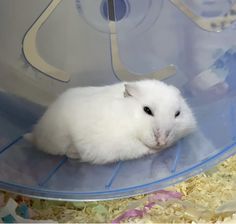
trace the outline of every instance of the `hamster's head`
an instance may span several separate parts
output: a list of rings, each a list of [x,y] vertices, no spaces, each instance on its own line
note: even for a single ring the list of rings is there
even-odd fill
[[[145,145],[152,149],[160,149],[165,148],[173,144],[173,143],[191,133],[196,127],[196,121],[191,110],[185,101],[180,92],[175,86],[168,85],[163,82],[155,80],[145,80],[141,81],[126,83],[124,96],[132,101],[134,111],[133,115],[136,131],[136,137]]]

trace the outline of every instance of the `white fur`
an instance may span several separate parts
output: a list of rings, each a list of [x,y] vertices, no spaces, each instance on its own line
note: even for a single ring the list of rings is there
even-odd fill
[[[109,86],[99,87],[83,87],[70,89],[63,93],[48,109],[35,127],[31,135],[27,135],[28,139],[36,144],[37,147],[46,152],[57,155],[66,155],[72,158],[79,158],[83,161],[100,164],[107,163],[119,160],[124,160],[138,158],[148,154],[156,152],[169,146],[179,139],[185,136],[194,130],[196,123],[192,113],[182,97],[178,89],[156,80],[145,80],[129,83],[121,83]],[[152,109],[154,116],[147,115],[142,108],[146,105]],[[181,111],[180,116],[176,118],[174,116],[177,110]],[[164,135],[169,130],[169,137]]]

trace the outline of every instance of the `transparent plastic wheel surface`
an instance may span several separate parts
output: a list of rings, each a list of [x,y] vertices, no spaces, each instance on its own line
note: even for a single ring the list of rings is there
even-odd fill
[[[52,156],[39,151],[21,137],[32,128],[46,108],[61,91],[73,86],[104,85],[119,82],[113,69],[111,59],[110,33],[106,30],[109,26],[106,18],[109,13],[106,9],[107,1],[97,1],[95,5],[88,1],[69,0],[37,1],[25,0],[25,5],[21,5],[20,1],[10,0],[1,0],[0,5],[0,26],[4,32],[0,32],[0,68],[0,188],[5,190],[35,197],[62,200],[82,201],[87,200],[105,200],[124,197],[156,191],[184,180],[205,170],[236,153],[236,78],[235,74],[236,66],[235,27],[233,22],[229,27],[218,32],[206,30],[188,16],[172,1],[163,1],[155,15],[155,10],[148,11],[148,3],[158,1],[137,1],[128,0],[120,1],[115,11],[117,16],[116,31],[120,59],[127,70],[135,72],[144,78],[146,74],[172,64],[176,66],[176,73],[164,80],[180,89],[193,110],[198,122],[198,129],[191,135],[183,139],[173,146],[159,153],[136,160],[126,161],[104,165],[94,165],[83,163],[63,157]],[[45,11],[50,13],[38,30],[35,45],[40,56],[46,62],[70,75],[70,81],[63,83],[50,77],[33,68],[29,61],[25,61],[22,55],[22,41],[25,34],[33,24],[37,23]],[[202,12],[207,1],[183,1],[182,2],[193,11]],[[217,18],[229,10],[234,1],[227,1],[224,6],[220,6],[224,12],[217,14]],[[142,3],[147,12],[147,17],[141,13]],[[151,18],[143,28],[138,21],[147,21]],[[54,8],[47,8],[52,2],[57,3]],[[205,14],[197,13],[202,19],[206,19]],[[11,15],[13,9],[15,13],[14,19]],[[25,10],[30,7],[30,11]]]

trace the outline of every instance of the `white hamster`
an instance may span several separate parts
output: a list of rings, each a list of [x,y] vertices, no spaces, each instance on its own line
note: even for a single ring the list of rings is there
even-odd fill
[[[196,127],[196,121],[191,110],[181,95],[180,91],[175,87],[156,80],[144,80],[133,82],[124,82],[108,86],[98,87],[81,87],[68,89],[50,106],[31,132],[24,136],[33,143],[40,149],[48,153],[56,155],[66,155],[71,158],[78,158],[82,161],[98,164],[108,163],[120,160],[125,160],[138,158],[148,154],[154,153],[171,145],[179,139],[191,133]]]

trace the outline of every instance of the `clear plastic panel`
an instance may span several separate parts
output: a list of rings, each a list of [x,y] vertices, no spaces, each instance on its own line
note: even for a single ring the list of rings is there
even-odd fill
[[[211,32],[205,30],[193,22],[192,18],[185,15],[182,11],[169,1],[164,1],[160,15],[147,31],[141,25],[138,33],[136,29],[127,33],[119,22],[116,26],[119,49],[121,60],[128,70],[134,71],[135,73],[140,74],[144,77],[148,73],[157,70],[166,66],[169,64],[173,64],[177,67],[177,71],[176,75],[172,76],[165,81],[177,84],[181,88],[186,81],[192,77],[205,70],[222,54],[234,44],[235,25],[233,24],[227,29],[219,33]],[[228,1],[210,1],[223,4],[222,2],[228,6]],[[135,1],[130,0],[130,6],[133,1],[135,5]],[[132,19],[127,16],[127,20]],[[197,2],[188,0],[188,2]]]
[[[236,77],[234,73],[236,69],[236,48],[234,44],[235,28],[234,24],[218,33],[204,30],[170,1],[141,1],[135,0],[113,1],[114,11],[112,15],[110,2],[106,1],[78,0],[46,1],[42,4],[38,1],[24,0],[21,6],[18,1],[8,0],[1,0],[0,5],[0,25],[12,38],[6,39],[5,34],[0,33],[0,45],[6,52],[6,60],[0,51],[0,88],[8,91],[0,91],[0,188],[37,197],[71,200],[102,200],[123,197],[150,192],[169,186],[192,176],[212,166],[235,153],[236,139]],[[100,166],[83,163],[63,157],[51,156],[37,150],[23,139],[22,135],[31,129],[46,108],[39,105],[48,100],[53,95],[71,86],[108,84],[119,81],[112,66],[112,48],[110,41],[111,35],[116,35],[118,42],[119,56],[126,70],[145,78],[146,74],[159,70],[171,64],[176,65],[177,73],[164,80],[180,88],[195,113],[198,123],[198,130],[172,147],[163,151],[159,154],[145,157],[141,159]],[[52,2],[58,3],[38,31],[36,42],[40,56],[49,64],[68,73],[71,78],[68,83],[57,80],[37,70],[33,69],[30,63],[24,64],[21,56],[21,45],[24,35],[33,23]],[[234,1],[215,1],[187,1],[181,1],[202,18],[207,15],[201,12],[213,9],[220,15],[224,14],[232,5]],[[9,15],[11,9],[22,8],[20,15],[15,9],[14,18]],[[9,21],[20,30],[13,31],[6,25]],[[110,23],[117,19],[115,32],[112,33]],[[32,12],[23,11],[28,5],[32,6]],[[219,3],[210,8],[209,4]]]
[[[88,0],[88,1],[63,0],[56,6],[50,16],[41,27],[38,32],[36,41],[39,55],[49,64],[54,66],[67,73],[70,77],[69,82],[63,85],[67,88],[70,86],[102,85],[116,82],[117,80],[112,71],[111,62],[109,36],[107,32],[109,33],[108,22],[100,13],[101,0],[95,1]],[[95,22],[94,26],[90,24],[90,20]],[[54,82],[55,87],[58,83]],[[100,32],[100,29],[105,32]]]
[[[218,0],[182,0],[186,5],[194,11],[197,15],[205,17],[216,17],[226,15],[224,14],[228,13],[231,8],[236,2],[235,0],[228,0],[224,1]]]
[[[96,1],[96,3],[92,0],[76,0],[77,7],[79,12],[83,18],[87,21],[87,23],[99,31],[107,33],[111,32],[108,25],[109,20],[117,22],[124,32],[130,32],[134,30],[140,29],[140,27],[145,30],[147,29],[156,21],[160,14],[163,3],[163,0],[157,1],[149,0],[145,1],[139,0],[134,1],[132,0],[116,0],[112,1],[108,0],[100,0]],[[113,11],[114,9],[115,13]]]

